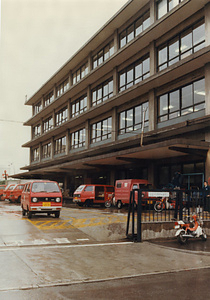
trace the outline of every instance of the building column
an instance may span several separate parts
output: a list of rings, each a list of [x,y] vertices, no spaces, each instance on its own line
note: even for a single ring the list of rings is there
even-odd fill
[[[210,3],[208,3],[205,7],[205,40],[206,46],[210,45]]]
[[[114,185],[113,186],[115,185],[115,171],[113,168],[110,172],[110,185]]]
[[[205,111],[205,115],[210,115],[210,88],[209,90],[210,82],[210,63],[209,63],[205,65],[205,102],[206,106]],[[210,150],[209,148],[207,155],[205,165],[205,177],[207,181],[210,177]],[[210,132],[206,132],[205,135],[205,140],[206,142],[210,142]],[[210,7],[210,5],[207,6]],[[209,10],[210,12],[210,9]],[[209,24],[210,26],[210,23]]]
[[[53,129],[56,125],[56,117],[55,110],[53,110],[52,115],[53,125]]]
[[[113,94],[114,96],[117,95],[118,91],[118,73],[117,68],[116,66],[113,70]]]
[[[68,155],[70,150],[70,137],[69,130],[67,130],[66,133],[66,155]]]
[[[156,0],[150,0],[150,21],[152,25],[156,20],[156,2],[155,4]]]
[[[115,106],[112,111],[112,142],[113,142],[117,140],[117,130],[118,132],[117,123],[118,123],[117,120],[117,109]]]
[[[149,183],[151,183],[154,187],[155,185],[155,167],[154,162],[150,162],[148,168],[148,179]]]
[[[90,84],[87,88],[87,109],[88,111],[91,107],[91,98],[92,100],[91,91],[91,87]]]
[[[50,159],[53,159],[54,157],[54,137],[51,137],[51,154]]]
[[[155,45],[155,41],[151,42],[149,47],[150,51],[150,76],[154,75],[156,72],[156,52]]]
[[[37,161],[41,162],[42,152],[42,145],[43,144],[39,143],[39,148],[38,146],[39,150],[39,160]]]
[[[156,129],[157,119],[157,106],[155,96],[155,91],[154,89],[149,91],[149,131],[155,130]]]
[[[67,112],[68,110],[67,120],[70,120],[71,118],[71,102],[69,98],[67,105]]]
[[[91,72],[92,68],[92,52],[90,52],[88,58],[88,72]]]
[[[118,30],[115,30],[114,35],[114,53],[116,53],[118,51],[119,47],[119,42],[118,35],[119,37],[118,32]]]
[[[86,120],[85,127],[85,149],[89,149],[90,143],[90,125],[89,120]]]
[[[44,105],[44,96],[43,94],[41,101],[42,110],[45,106]]]
[[[57,97],[56,89],[56,85],[55,84],[53,89],[54,101]]]

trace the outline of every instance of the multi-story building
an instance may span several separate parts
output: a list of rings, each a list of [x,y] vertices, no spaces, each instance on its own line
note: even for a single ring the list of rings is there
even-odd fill
[[[30,164],[22,170],[29,170],[20,177],[46,178],[53,179],[64,183],[64,187],[73,191],[80,183],[97,183],[101,182],[112,184],[118,178],[146,178],[157,187],[165,186],[171,179],[176,170],[184,174],[191,174],[190,179],[191,183],[202,187],[202,179],[210,177],[210,35],[210,0],[131,0],[111,19],[63,66],[24,104],[33,106],[33,116],[24,124],[31,127],[31,140],[22,146],[30,148]]]

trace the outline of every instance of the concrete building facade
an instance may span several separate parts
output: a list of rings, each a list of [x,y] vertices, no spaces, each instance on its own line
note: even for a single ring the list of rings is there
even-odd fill
[[[22,178],[44,178],[53,179],[63,183],[65,190],[70,190],[70,195],[80,183],[100,183],[113,184],[116,179],[129,178],[146,178],[157,187],[163,187],[170,181],[176,171],[187,175],[184,183],[202,187],[202,180],[210,178],[210,30],[210,2],[206,0],[133,0],[127,2],[81,49],[45,83],[40,88],[25,104],[32,106],[32,116],[24,125],[31,126],[31,140],[22,146],[30,148],[30,164],[22,169],[28,171],[18,175]]]

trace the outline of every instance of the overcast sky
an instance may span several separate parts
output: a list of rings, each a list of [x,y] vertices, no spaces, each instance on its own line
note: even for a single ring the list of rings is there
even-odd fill
[[[29,164],[29,149],[20,147],[25,143],[30,140],[30,127],[22,124],[32,116],[32,107],[24,105],[26,94],[28,99],[82,46],[128,1],[126,0],[0,0],[1,6],[0,12],[1,16],[0,62],[0,176],[2,179],[2,172],[6,169],[9,175],[21,172],[20,168]]]

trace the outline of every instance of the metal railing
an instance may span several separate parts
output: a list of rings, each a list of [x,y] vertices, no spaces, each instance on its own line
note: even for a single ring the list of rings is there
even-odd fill
[[[210,197],[204,194],[203,191],[195,190],[184,190],[180,189],[166,190],[143,190],[135,189],[130,192],[130,196],[128,210],[128,214],[126,232],[126,236],[130,238],[129,232],[130,222],[131,220],[131,238],[139,243],[142,240],[141,235],[141,227],[142,223],[168,222],[177,219],[182,220],[188,218],[194,214],[198,214],[196,215],[204,220],[210,220]]]

